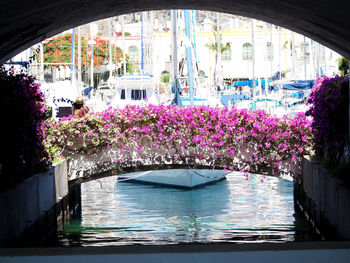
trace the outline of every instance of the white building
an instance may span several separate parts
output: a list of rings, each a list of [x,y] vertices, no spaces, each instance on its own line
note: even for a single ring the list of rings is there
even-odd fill
[[[312,79],[316,77],[318,68],[318,75],[324,74],[331,75],[337,72],[337,62],[338,54],[323,46],[307,38],[305,40],[305,48],[306,60],[304,60],[304,37],[285,29],[270,25],[260,21],[256,21],[255,26],[254,39],[255,77],[269,77],[278,71],[284,71],[291,79]],[[221,27],[222,44],[231,43],[231,50],[227,50],[221,54],[221,77],[226,78],[251,78],[253,73],[253,61],[252,28],[251,23],[233,20]],[[171,62],[172,46],[171,31],[154,30],[151,36],[143,34],[144,70],[158,77],[164,71],[171,72],[172,67]],[[206,18],[200,28],[204,30],[195,32],[195,42],[198,66],[201,71],[212,80],[215,63],[215,52],[211,51],[207,46],[211,41],[215,41],[213,28],[215,23]],[[125,50],[136,66],[141,68],[141,27],[139,22],[138,24],[125,25],[125,32],[133,33],[125,38]],[[183,23],[179,23],[178,36],[178,61],[185,57],[185,36]],[[122,35],[114,38],[117,45],[123,49]],[[145,58],[147,48],[151,50],[151,57]],[[144,30],[149,26],[144,24]]]
[[[269,77],[278,71],[287,72],[287,77],[294,79],[314,79],[318,75],[331,75],[338,72],[337,65],[338,54],[307,38],[304,43],[304,37],[288,30],[259,21],[255,21],[254,32],[254,52],[253,52],[252,25],[248,19],[240,19],[235,17],[220,25],[220,34],[222,38],[221,44],[230,43],[232,48],[222,53],[219,63],[219,71],[222,78],[253,78],[253,53],[255,64],[255,77]],[[112,41],[124,50],[132,60],[136,70],[140,72],[143,59],[143,72],[159,77],[163,71],[171,72],[173,67],[171,59],[172,49],[172,41],[169,22],[161,24],[154,16],[148,14],[147,18],[143,20],[143,28],[141,32],[141,22],[124,24],[125,37],[120,34],[122,29],[120,22],[114,24],[114,34],[111,39],[108,35],[101,37]],[[199,70],[203,72],[212,83],[215,66],[215,53],[208,48],[208,44],[215,41],[214,32],[215,22],[206,17],[201,24],[195,23],[195,30],[191,29],[193,36],[192,43],[197,57],[192,59],[197,61]],[[178,37],[178,62],[185,58],[185,34],[183,18],[179,18],[177,27]],[[99,31],[95,22],[86,27],[94,31],[94,36]],[[304,60],[304,45],[305,47],[306,60]],[[28,51],[23,58],[28,59]],[[14,60],[23,60],[17,56]],[[68,70],[60,70],[61,73]],[[109,24],[102,21],[102,24]]]

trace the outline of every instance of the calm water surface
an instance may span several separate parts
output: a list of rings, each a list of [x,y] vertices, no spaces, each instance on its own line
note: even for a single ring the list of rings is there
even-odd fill
[[[70,218],[69,223],[59,230],[59,241],[61,246],[96,246],[142,244],[173,244],[195,242],[233,242],[237,243],[258,242],[278,242],[319,240],[320,238],[302,216],[295,212],[293,196],[293,183],[284,179],[269,177],[265,178],[262,184],[260,176],[254,175],[247,181],[243,175],[229,174],[226,180],[194,190],[186,190],[125,182],[118,182],[116,176],[81,184],[81,214]]]

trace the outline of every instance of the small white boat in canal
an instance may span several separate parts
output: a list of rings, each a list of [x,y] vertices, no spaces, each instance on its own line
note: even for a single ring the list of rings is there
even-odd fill
[[[220,170],[198,169],[172,169],[170,170],[155,170],[118,175],[118,181],[123,181],[143,183],[161,185],[165,186],[190,189],[203,186],[209,184],[225,179],[227,172]]]

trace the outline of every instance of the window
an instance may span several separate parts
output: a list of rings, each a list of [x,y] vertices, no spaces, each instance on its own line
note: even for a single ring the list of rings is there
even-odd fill
[[[137,62],[138,60],[138,48],[135,46],[130,46],[129,49],[129,55],[130,59],[134,62]]]
[[[242,59],[245,60],[252,60],[252,45],[250,43],[247,43],[243,44],[243,51],[242,55],[243,55]]]
[[[231,48],[226,48],[222,53],[222,60],[231,60]]]
[[[271,61],[272,59],[273,61],[273,46],[271,42],[267,42],[266,45],[266,59]]]

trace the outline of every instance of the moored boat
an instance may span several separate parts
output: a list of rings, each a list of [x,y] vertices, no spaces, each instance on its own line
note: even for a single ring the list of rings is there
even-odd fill
[[[154,170],[143,172],[130,173],[121,175],[118,175],[118,180],[123,181],[143,183],[160,185],[172,187],[191,189],[194,188],[217,182],[221,180],[225,179],[227,172],[222,170],[196,169],[172,169],[170,170]]]

